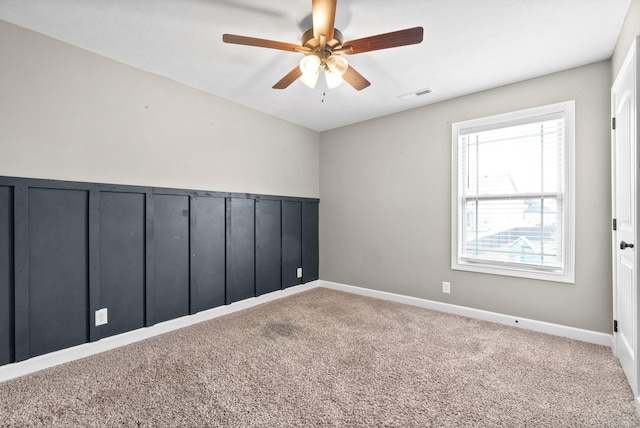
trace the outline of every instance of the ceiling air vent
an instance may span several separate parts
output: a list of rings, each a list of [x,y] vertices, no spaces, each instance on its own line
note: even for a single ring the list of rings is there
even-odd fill
[[[428,88],[398,96],[399,99],[404,100],[410,99],[416,97],[417,97],[428,94],[432,92],[432,88]]]

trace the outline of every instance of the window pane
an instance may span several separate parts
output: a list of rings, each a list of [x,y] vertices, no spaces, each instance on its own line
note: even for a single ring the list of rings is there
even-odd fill
[[[537,199],[519,199],[467,200],[465,204],[465,227],[462,252],[463,257],[494,262],[532,264],[553,268],[561,267],[562,240],[558,230],[559,220],[558,204],[556,198],[541,198]]]
[[[466,172],[465,182],[467,195],[499,195],[525,193],[561,192],[563,187],[562,177],[564,176],[562,145],[564,137],[563,121],[558,119],[515,126],[465,135],[462,141],[464,148],[462,154]]]

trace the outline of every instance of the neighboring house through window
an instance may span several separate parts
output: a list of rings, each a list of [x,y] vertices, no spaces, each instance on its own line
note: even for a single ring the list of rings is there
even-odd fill
[[[571,101],[452,124],[452,269],[564,282],[574,282],[574,120],[575,101]]]

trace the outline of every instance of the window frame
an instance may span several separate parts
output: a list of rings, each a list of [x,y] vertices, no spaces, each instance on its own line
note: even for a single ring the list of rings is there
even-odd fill
[[[457,270],[567,283],[575,283],[575,101],[571,100],[512,112],[452,123],[451,128],[452,151],[451,228],[451,269]],[[462,233],[465,226],[464,215],[465,211],[462,206],[464,192],[459,182],[462,158],[459,154],[460,144],[460,133],[466,134],[486,130],[503,128],[520,124],[533,122],[561,112],[564,116],[565,137],[563,146],[564,152],[564,191],[561,196],[562,200],[563,212],[561,219],[564,250],[561,269],[551,269],[541,266],[537,267],[520,263],[498,262],[490,262],[478,259],[474,260],[467,257],[462,258]]]

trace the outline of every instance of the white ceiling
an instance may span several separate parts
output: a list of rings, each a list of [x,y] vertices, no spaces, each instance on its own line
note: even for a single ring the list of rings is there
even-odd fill
[[[631,0],[356,0],[337,0],[336,27],[344,33],[345,41],[416,26],[425,27],[423,44],[347,56],[348,62],[371,82],[371,86],[359,92],[345,84],[324,94],[321,82],[312,90],[297,81],[284,91],[270,88],[299,62],[302,54],[222,43],[222,33],[229,33],[299,44],[302,33],[311,26],[311,0],[0,0],[0,19],[31,29],[76,46],[312,129],[322,131],[467,94],[595,62],[610,58]],[[402,101],[398,96],[431,87],[433,93]]]

